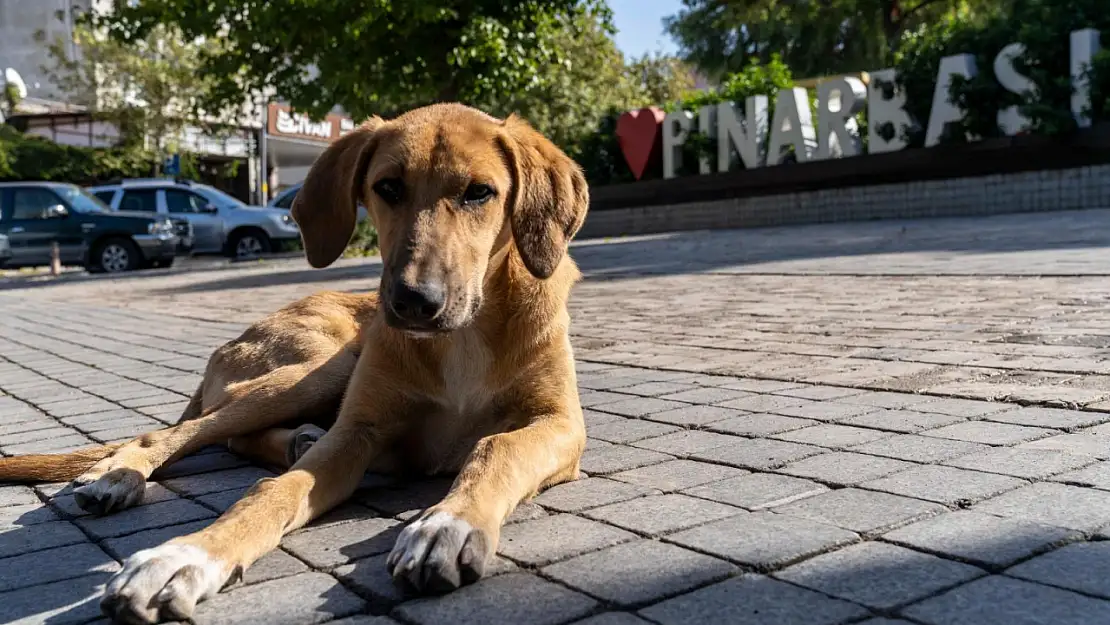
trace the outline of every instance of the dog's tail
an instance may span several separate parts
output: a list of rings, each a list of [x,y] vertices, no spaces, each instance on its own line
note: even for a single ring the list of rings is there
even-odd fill
[[[117,443],[82,449],[62,454],[34,454],[11,457],[0,458],[0,482],[35,483],[69,481],[76,478],[123,444]]]

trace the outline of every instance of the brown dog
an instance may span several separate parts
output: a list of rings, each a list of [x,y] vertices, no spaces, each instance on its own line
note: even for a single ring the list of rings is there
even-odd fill
[[[445,591],[478,579],[498,543],[501,525],[517,504],[545,487],[576,478],[585,437],[568,329],[567,298],[580,273],[565,251],[587,214],[588,192],[582,172],[565,154],[519,119],[498,120],[462,105],[433,105],[387,121],[374,118],[330,146],[313,166],[292,210],[302,229],[308,261],[317,268],[329,265],[343,252],[356,222],[355,200],[363,201],[378,229],[384,268],[378,295],[318,294],[295,303],[261,321],[213,355],[200,388],[179,424],[123,444],[58,456],[32,456],[0,460],[0,480],[76,480],[82,506],[100,512],[135,504],[153,470],[202,446],[231,438],[230,447],[273,463],[294,460],[288,473],[261,481],[208,528],[133,555],[108,585],[101,606],[118,620],[140,623],[189,618],[197,602],[211,596],[294,530],[351,496],[366,470],[459,474],[448,494],[404,529],[387,561],[393,576],[422,590]],[[332,416],[341,402],[335,424],[324,434],[303,422]]]

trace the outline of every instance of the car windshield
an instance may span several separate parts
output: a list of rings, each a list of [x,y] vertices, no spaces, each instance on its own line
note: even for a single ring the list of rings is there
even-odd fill
[[[54,189],[75,211],[82,213],[93,213],[106,212],[111,210],[109,207],[83,188],[75,186],[61,186]]]
[[[226,206],[231,206],[239,208],[247,206],[243,202],[221,190],[211,186],[202,184],[194,184],[193,187],[203,190],[205,195],[211,199],[214,198],[217,202]]]

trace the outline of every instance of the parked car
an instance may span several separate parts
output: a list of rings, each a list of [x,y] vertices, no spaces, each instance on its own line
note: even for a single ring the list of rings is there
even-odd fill
[[[4,235],[0,235],[0,268],[5,267],[12,257],[12,252],[9,239]]]
[[[114,210],[151,213],[182,218],[192,223],[194,242],[193,251],[197,253],[223,253],[232,257],[247,258],[271,252],[279,245],[299,240],[300,233],[288,210],[248,205],[212,186],[181,179],[154,178],[150,179],[131,179],[89,188],[89,191]]]
[[[278,193],[267,205],[272,208],[278,208],[287,210],[291,210],[292,204],[304,183],[296,183]],[[357,208],[357,220],[360,222],[366,219],[368,215],[365,207],[359,202]]]
[[[179,242],[173,222],[169,218],[142,213],[113,212],[94,196],[76,185],[51,182],[0,183],[0,234],[6,235],[10,242],[12,258],[6,265],[14,267],[47,265],[51,262],[53,242],[58,242],[62,264],[85,266],[89,271],[114,273],[147,267],[172,265]]]

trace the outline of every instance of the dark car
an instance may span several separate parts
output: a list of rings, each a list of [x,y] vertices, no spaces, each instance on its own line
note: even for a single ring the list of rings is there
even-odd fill
[[[129,213],[109,210],[103,203],[80,187],[71,184],[47,182],[20,182],[16,183],[0,183],[0,233],[8,236],[12,250],[12,259],[6,264],[10,267],[48,265],[51,260],[53,243],[58,243],[62,264],[83,266],[90,271],[112,273],[156,266],[166,267],[172,264],[181,240],[175,230],[175,224],[165,217],[141,213]]]

